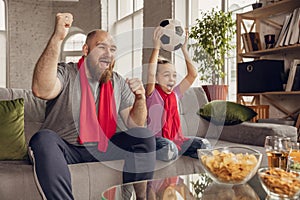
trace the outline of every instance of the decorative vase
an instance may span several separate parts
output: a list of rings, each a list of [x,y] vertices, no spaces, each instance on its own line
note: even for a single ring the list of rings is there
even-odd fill
[[[228,85],[203,85],[202,87],[204,90],[207,96],[209,102],[215,100],[225,100],[227,99],[228,91]]]

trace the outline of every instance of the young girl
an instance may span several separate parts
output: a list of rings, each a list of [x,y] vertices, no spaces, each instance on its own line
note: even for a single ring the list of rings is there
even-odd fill
[[[210,143],[205,139],[197,137],[184,137],[181,130],[180,120],[178,108],[178,101],[189,88],[197,77],[197,73],[188,54],[187,45],[188,36],[186,36],[185,42],[181,48],[183,54],[185,59],[187,70],[187,74],[180,83],[176,85],[177,74],[174,65],[166,59],[159,58],[160,42],[160,37],[162,34],[162,27],[157,27],[154,32],[153,39],[154,47],[149,61],[146,90],[147,105],[148,111],[148,117],[147,124],[149,129],[152,130],[156,137],[156,155],[158,160],[170,161],[175,159],[179,155],[185,155],[197,158],[197,149],[202,148],[210,148]]]

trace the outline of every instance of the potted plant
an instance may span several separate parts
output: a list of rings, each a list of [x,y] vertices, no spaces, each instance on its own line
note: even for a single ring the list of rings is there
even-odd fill
[[[229,53],[229,50],[233,49],[234,45],[232,41],[236,32],[236,25],[235,20],[232,19],[232,13],[213,9],[206,12],[202,12],[202,19],[196,19],[196,24],[192,26],[189,36],[193,41],[190,47],[193,51],[192,59],[199,64],[198,67],[198,71],[200,78],[200,80],[208,84],[203,86],[204,90],[209,91],[207,94],[209,100],[220,99],[226,99],[228,91],[228,86],[224,84],[224,78],[225,74],[224,69],[225,56]],[[215,97],[214,92],[215,90],[216,94],[220,93],[223,94],[223,97]],[[215,88],[220,88],[218,87],[224,88],[225,91],[218,92]]]

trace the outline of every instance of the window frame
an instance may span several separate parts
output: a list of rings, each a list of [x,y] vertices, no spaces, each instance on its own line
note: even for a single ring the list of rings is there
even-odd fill
[[[142,10],[144,6],[140,7],[137,7],[138,4],[137,1],[142,1],[140,0],[130,0],[132,1],[131,4],[132,2],[131,9],[132,7],[131,11],[130,11],[122,16],[121,15],[121,3],[119,2],[124,2],[128,0],[116,0],[117,2],[116,1],[117,8],[116,13],[117,17],[117,21],[119,21],[123,19],[124,18],[130,17],[134,15],[138,12]]]
[[[120,0],[114,0],[108,1],[107,10],[107,22],[107,27],[108,31],[112,34],[115,40],[117,41],[120,35],[122,37],[123,34],[128,34],[128,30],[121,28],[126,23],[130,24],[131,30],[139,30],[143,28],[143,13],[144,1],[142,6],[136,7],[137,0],[132,0],[131,3],[132,8],[132,12],[131,12],[125,16],[120,17],[120,11],[119,13],[120,4]],[[127,44],[122,44],[118,43],[118,49],[116,55],[116,59],[115,66],[114,70],[122,75],[127,78],[133,77],[135,73],[138,73],[139,67],[142,66],[142,49],[139,55],[139,47],[137,51],[133,48],[137,45],[135,38],[136,31],[132,31],[131,35],[127,37],[130,38],[130,43],[128,40]],[[131,47],[130,53],[124,51],[123,46],[125,45]],[[139,22],[142,22],[142,25],[140,26]]]
[[[68,50],[66,51],[64,50],[66,42],[72,37],[77,34],[82,34],[86,36],[86,34],[82,31],[70,31],[70,32],[66,38],[64,40],[61,47],[61,56],[60,54],[61,59],[60,60],[64,62],[66,61],[66,57],[69,56],[82,56],[82,50],[78,50],[72,51]]]
[[[5,29],[4,30],[0,30],[0,32],[3,32],[5,37],[5,59],[4,68],[5,74],[3,78],[5,79],[3,80],[2,79],[1,81],[2,77],[0,77],[0,84],[3,81],[4,84],[5,85],[0,85],[0,87],[8,87],[9,79],[9,75],[8,77],[9,71],[9,67],[8,69],[9,63],[9,46],[8,29],[8,16],[7,9],[8,11],[7,4],[7,0],[2,0],[2,1],[4,5],[3,7],[4,19],[5,17],[4,22],[5,23],[4,25]]]

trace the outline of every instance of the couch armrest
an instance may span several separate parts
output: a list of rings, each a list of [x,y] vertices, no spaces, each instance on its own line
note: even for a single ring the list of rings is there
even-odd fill
[[[264,146],[264,140],[267,135],[273,135],[289,137],[294,141],[297,141],[297,131],[296,127],[287,125],[274,124],[268,123],[258,123],[244,122],[238,125],[226,126],[210,126],[211,130],[209,130],[206,136],[208,138],[220,139],[223,140],[236,143],[254,145],[260,146]]]

